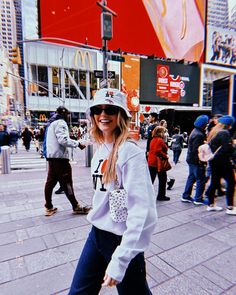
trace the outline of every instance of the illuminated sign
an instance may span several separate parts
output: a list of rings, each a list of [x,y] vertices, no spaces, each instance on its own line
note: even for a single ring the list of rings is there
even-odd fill
[[[146,104],[176,104],[189,105],[198,104],[199,98],[199,92],[200,70],[197,65],[187,65],[178,63],[170,62],[165,62],[156,60],[146,59],[141,59],[141,68],[140,91],[140,102]]]

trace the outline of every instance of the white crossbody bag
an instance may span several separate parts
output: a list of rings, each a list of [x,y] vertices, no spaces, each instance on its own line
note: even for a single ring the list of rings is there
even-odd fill
[[[119,188],[119,184],[117,179],[115,182],[115,188],[109,194],[109,202],[110,214],[113,221],[118,223],[121,222],[125,222],[127,219],[128,214],[127,210],[128,202],[128,195],[126,191],[123,187],[122,184]]]

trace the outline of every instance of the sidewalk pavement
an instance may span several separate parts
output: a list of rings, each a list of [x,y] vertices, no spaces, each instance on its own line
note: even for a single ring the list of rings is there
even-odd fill
[[[67,294],[78,259],[90,228],[85,216],[77,216],[73,215],[68,201],[64,195],[53,195],[54,206],[58,207],[59,212],[52,217],[44,217],[44,185],[46,177],[46,171],[25,171],[0,176],[0,295],[63,295]],[[224,212],[207,212],[205,207],[181,202],[180,198],[182,194],[187,176],[188,168],[185,161],[186,149],[184,149],[180,161],[167,175],[176,177],[176,182],[173,189],[166,193],[172,199],[168,202],[157,202],[157,208],[159,219],[149,248],[146,252],[147,276],[153,295],[215,295],[219,294],[236,295],[236,216],[227,216]],[[90,168],[85,167],[85,151],[76,150],[75,155],[76,163],[72,163],[74,187],[77,199],[84,205],[90,205],[93,193],[90,175]],[[117,293],[115,288],[102,288],[100,295],[112,295]],[[216,201],[225,208],[225,198],[221,197]],[[140,146],[145,150],[145,141],[139,141]]]

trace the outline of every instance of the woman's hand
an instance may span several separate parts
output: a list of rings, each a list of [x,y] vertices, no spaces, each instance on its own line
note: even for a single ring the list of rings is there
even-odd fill
[[[113,279],[107,274],[106,273],[103,279],[105,281],[103,282],[102,287],[111,287],[116,286],[119,282]]]

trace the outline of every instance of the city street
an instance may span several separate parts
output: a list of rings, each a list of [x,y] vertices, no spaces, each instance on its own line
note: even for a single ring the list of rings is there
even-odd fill
[[[53,194],[53,204],[59,209],[58,213],[50,217],[44,217],[44,185],[47,173],[45,159],[41,159],[33,146],[28,153],[20,146],[19,153],[11,155],[11,164],[14,169],[10,174],[0,174],[0,295],[67,295],[76,265],[86,238],[91,227],[85,216],[72,215],[72,210],[66,196]],[[216,295],[220,294],[231,295],[236,295],[236,218],[225,214],[225,211],[219,212],[207,212],[205,206],[198,206],[180,201],[189,169],[185,161],[186,149],[184,149],[180,158],[180,162],[169,171],[168,175],[176,178],[174,188],[166,193],[172,199],[168,202],[157,202],[158,220],[149,249],[146,252],[147,279],[152,291],[153,295]],[[90,168],[85,166],[85,152],[77,149],[74,153],[74,158],[72,162],[74,187],[77,198],[82,205],[91,205],[93,193]],[[115,288],[102,288],[100,295],[112,295],[117,293]],[[216,202],[225,208],[225,197],[219,197]],[[138,144],[145,150],[146,141],[142,140]],[[172,161],[172,151],[168,152]]]

